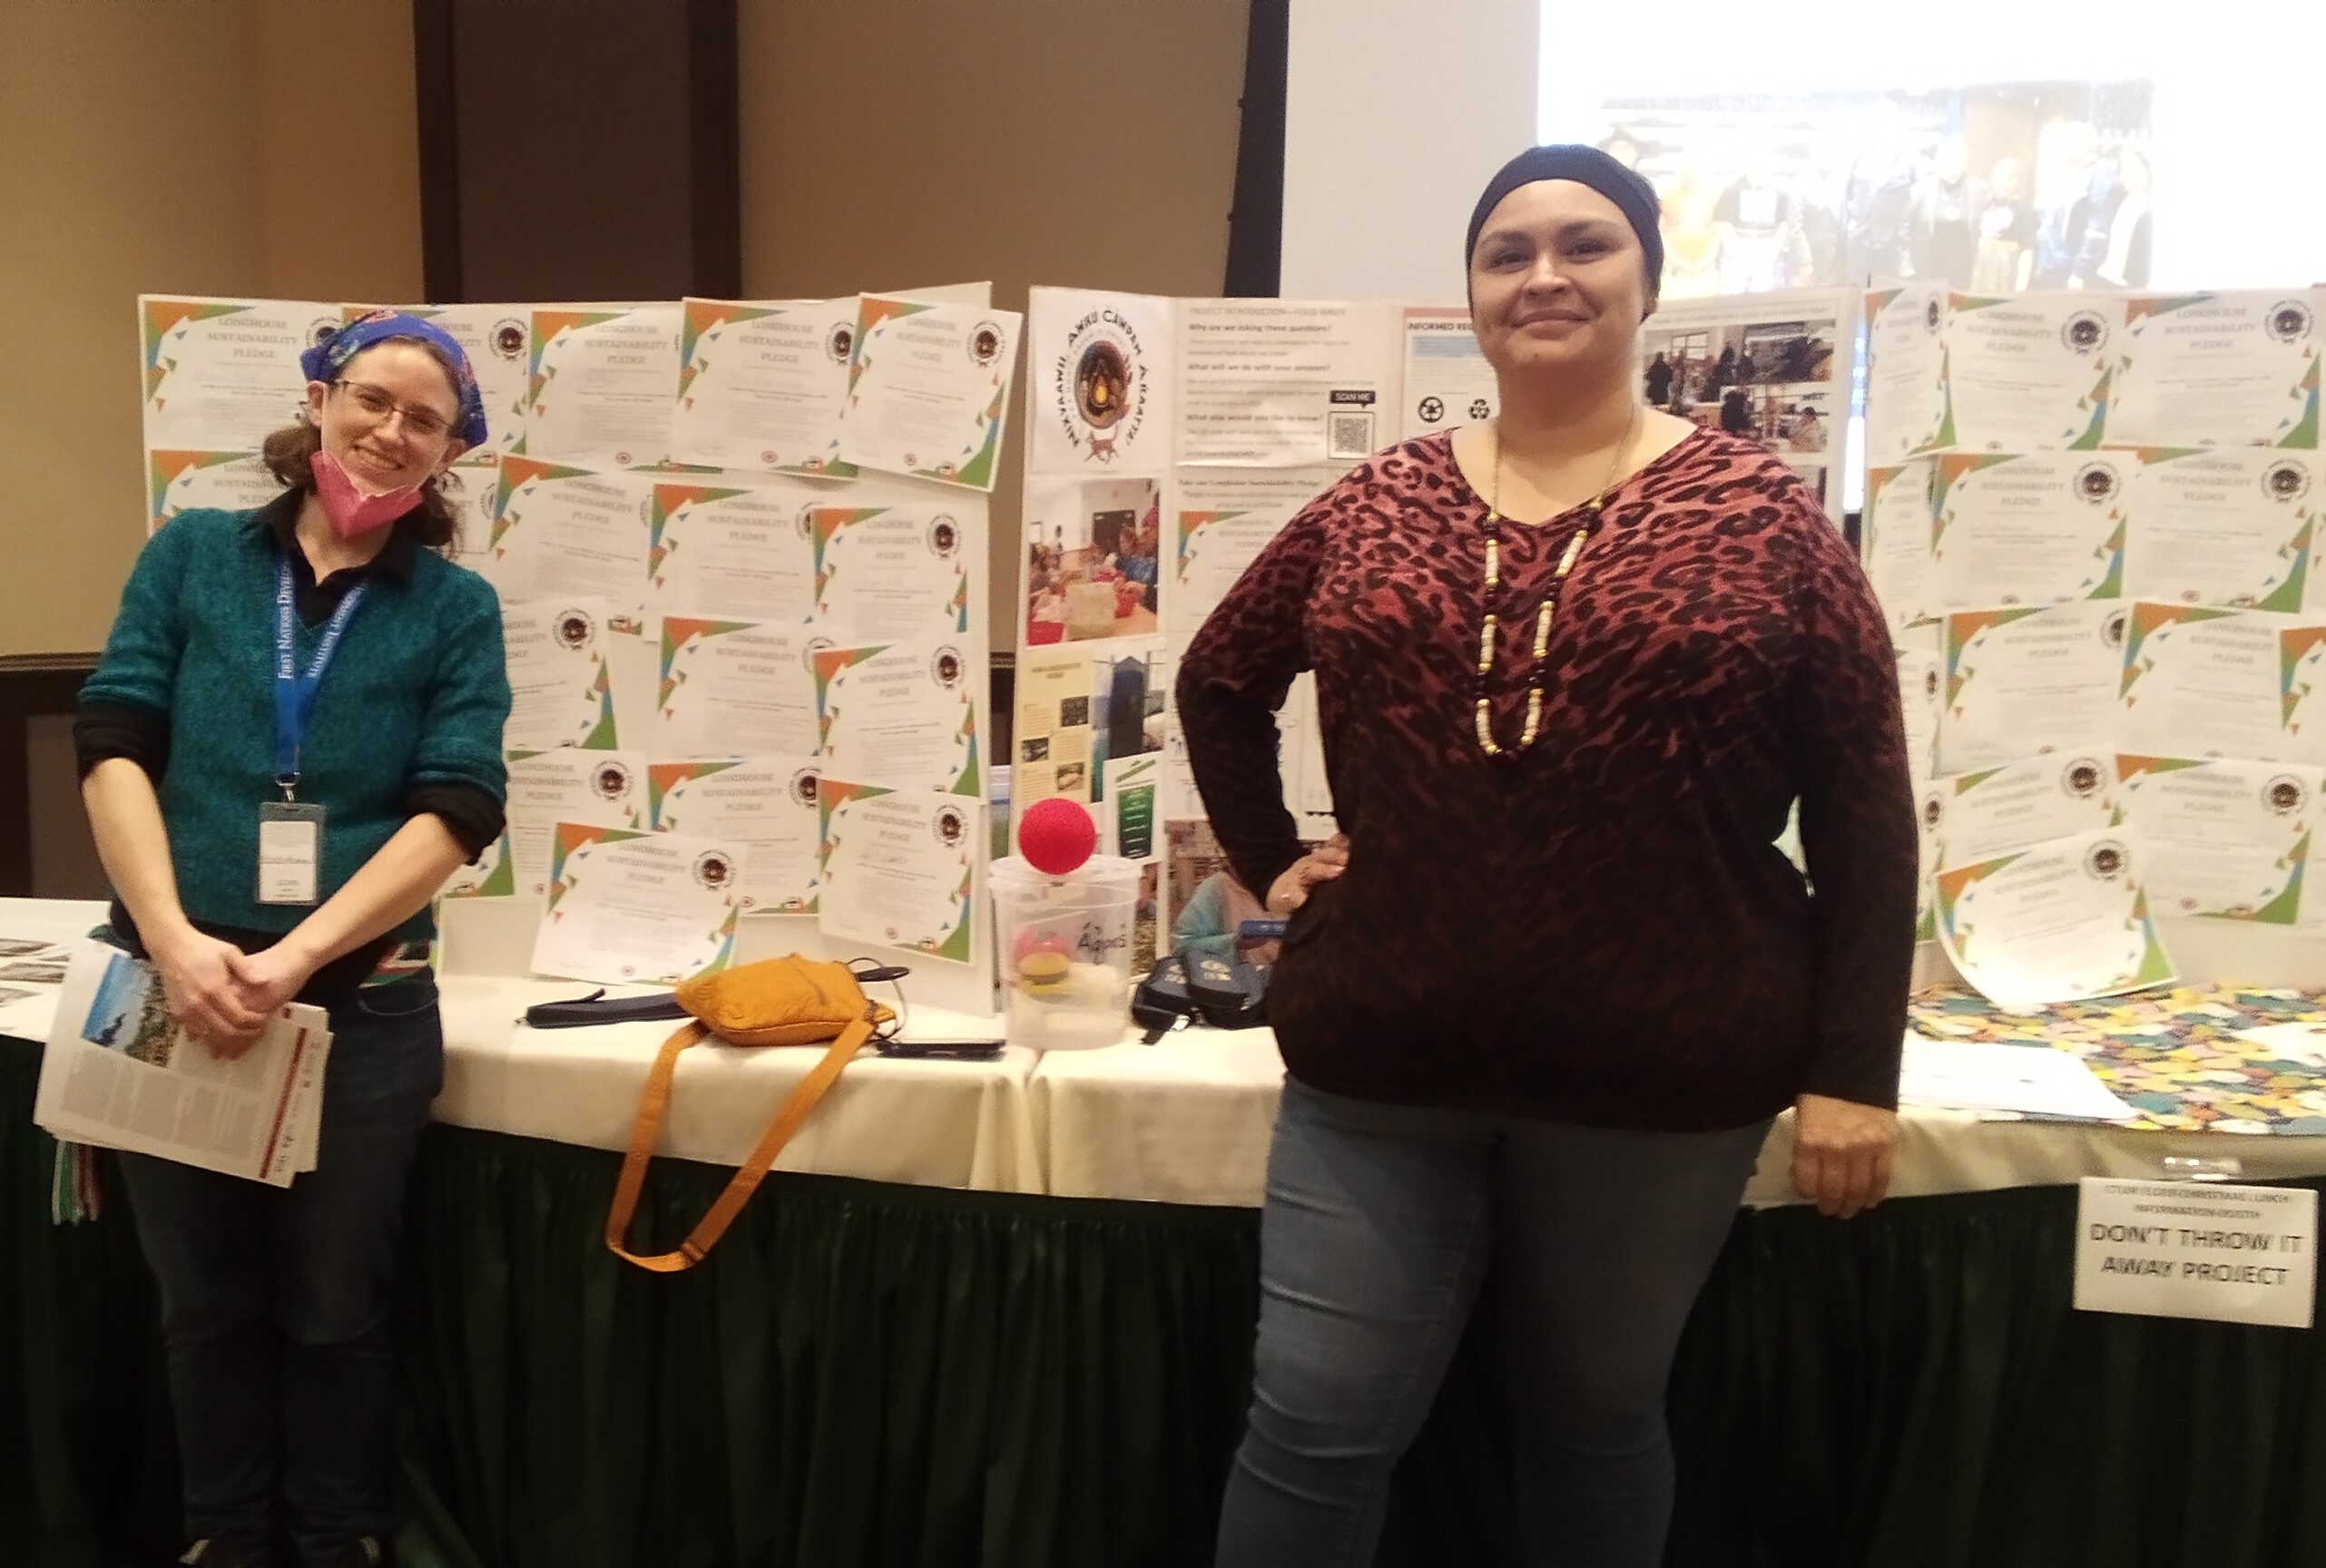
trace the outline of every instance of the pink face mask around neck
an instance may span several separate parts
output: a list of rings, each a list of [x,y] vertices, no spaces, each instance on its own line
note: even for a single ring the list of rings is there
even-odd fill
[[[310,469],[323,510],[335,533],[342,538],[356,537],[388,524],[413,510],[422,501],[422,492],[417,485],[382,492],[363,490],[333,455],[319,447],[310,457]]]

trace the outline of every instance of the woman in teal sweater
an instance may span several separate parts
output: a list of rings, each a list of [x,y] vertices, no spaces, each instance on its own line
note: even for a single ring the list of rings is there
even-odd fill
[[[488,583],[440,555],[456,524],[437,485],[447,467],[486,433],[475,377],[456,341],[425,321],[381,310],[350,324],[303,358],[310,380],[301,422],[268,438],[264,456],[286,493],[253,512],[190,511],[169,520],[140,554],[100,665],[83,690],[75,731],[85,803],[113,892],[113,934],[157,967],[177,1021],[215,1054],[238,1055],[286,1001],[327,1006],[333,1034],[317,1168],[283,1191],[149,1157],[121,1157],[142,1244],[160,1286],[191,1549],[184,1561],[211,1568],[266,1568],[286,1538],[306,1568],[373,1568],[390,1528],[393,1367],[386,1328],[405,1178],[442,1076],[443,1043],[432,970],[432,895],[499,834],[506,786],[500,735],[510,707],[496,597]]]

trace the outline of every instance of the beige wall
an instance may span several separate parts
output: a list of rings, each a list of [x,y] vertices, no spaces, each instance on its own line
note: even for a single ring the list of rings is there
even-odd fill
[[[101,646],[128,568],[143,537],[134,297],[141,291],[293,297],[417,297],[421,283],[409,0],[0,0],[0,297],[25,303],[0,388],[0,470],[11,477],[0,503],[0,654],[86,652]],[[333,60],[361,61],[360,70],[329,69]]]
[[[859,289],[990,279],[997,306],[1021,310],[1035,282],[1208,297],[1222,290],[1237,144],[1248,6],[1225,0],[998,0],[937,5],[926,0],[739,0],[743,285],[752,298],[820,298]],[[1016,574],[1023,421],[1014,418],[994,505],[993,646],[1014,647],[1009,601]],[[878,72],[855,69],[877,54]]]

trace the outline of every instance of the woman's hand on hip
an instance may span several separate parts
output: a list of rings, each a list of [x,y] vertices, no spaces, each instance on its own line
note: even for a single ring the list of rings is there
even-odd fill
[[[1345,873],[1349,858],[1347,837],[1338,834],[1304,856],[1281,873],[1269,889],[1264,903],[1271,915],[1288,916],[1305,904],[1313,887],[1317,884],[1336,879]]]
[[[234,946],[188,926],[182,932],[158,941],[148,939],[148,952],[162,980],[171,1014],[190,1034],[203,1042],[216,1056],[237,1058],[254,1043],[269,1014],[250,1005],[233,964],[244,956]]]
[[[1797,1098],[1791,1178],[1797,1191],[1825,1215],[1848,1219],[1878,1203],[1889,1190],[1899,1138],[1898,1116],[1890,1110],[1805,1092]]]

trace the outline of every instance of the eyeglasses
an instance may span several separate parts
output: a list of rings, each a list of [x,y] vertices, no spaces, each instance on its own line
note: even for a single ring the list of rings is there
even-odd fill
[[[376,423],[384,423],[393,415],[401,415],[407,434],[424,441],[435,441],[447,437],[452,425],[447,417],[427,407],[398,404],[385,390],[367,383],[343,380],[333,385],[339,389],[345,390],[363,414]]]

